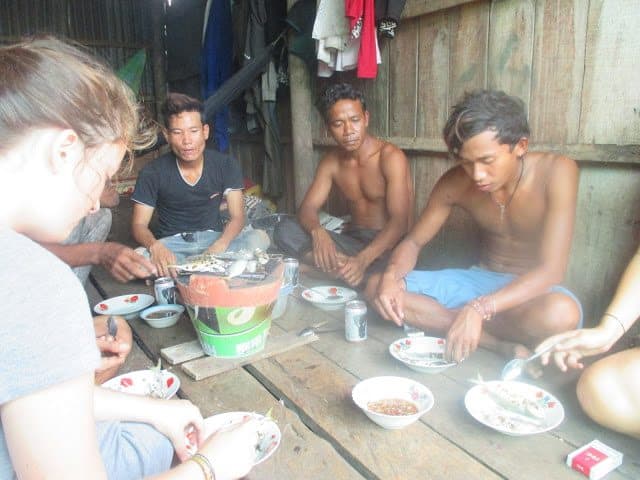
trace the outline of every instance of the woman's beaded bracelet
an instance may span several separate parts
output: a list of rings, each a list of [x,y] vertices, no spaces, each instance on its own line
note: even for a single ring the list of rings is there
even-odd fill
[[[624,325],[620,319],[616,316],[610,313],[606,312],[603,316],[607,316],[615,319],[621,327],[623,331],[623,335],[626,334],[626,329]]]
[[[200,466],[202,470],[206,480],[216,480],[215,473],[212,466],[207,457],[199,453],[195,453],[190,459]]]

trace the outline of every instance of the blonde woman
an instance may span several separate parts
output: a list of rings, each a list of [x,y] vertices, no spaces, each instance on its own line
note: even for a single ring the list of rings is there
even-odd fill
[[[145,477],[183,479],[228,479],[241,477],[251,469],[256,443],[255,425],[250,422],[204,441],[202,415],[189,401],[166,401],[117,393],[93,386],[93,374],[100,361],[88,302],[84,290],[70,268],[36,242],[58,242],[64,240],[82,217],[99,208],[99,199],[106,180],[117,172],[123,158],[132,148],[148,143],[152,135],[138,133],[139,116],[132,92],[108,69],[80,50],[53,39],[41,39],[0,48],[0,263],[2,319],[0,323],[0,365],[0,478],[41,479],[131,479]],[[188,461],[187,434],[195,430],[199,445],[199,454]],[[175,453],[183,463],[168,471]]]

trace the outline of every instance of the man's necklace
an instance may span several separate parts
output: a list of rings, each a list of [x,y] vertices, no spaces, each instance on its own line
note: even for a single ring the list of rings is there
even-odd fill
[[[519,175],[514,189],[512,193],[504,203],[499,202],[493,195],[494,194],[490,193],[490,197],[499,208],[500,210],[500,224],[502,224],[504,220],[505,212],[507,208],[510,204],[518,188],[520,182],[522,178],[524,169],[524,156],[521,158]]]

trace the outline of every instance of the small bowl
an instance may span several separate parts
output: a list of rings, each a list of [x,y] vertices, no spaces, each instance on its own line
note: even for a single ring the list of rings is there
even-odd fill
[[[178,321],[185,309],[184,306],[177,304],[163,304],[150,307],[144,310],[140,313],[140,317],[152,327],[155,328],[166,328],[175,325]],[[154,314],[158,315],[163,312],[167,314],[154,319]]]
[[[425,386],[413,380],[407,378],[390,376],[381,376],[367,379],[362,381],[355,386],[352,392],[353,400],[373,422],[387,429],[398,429],[403,428],[413,423],[432,408],[434,404],[434,397],[430,390]],[[417,413],[406,415],[392,415],[370,410],[371,402],[377,402],[383,400],[403,400],[414,404],[417,409]]]
[[[454,362],[448,362],[444,360],[444,356],[446,347],[446,340],[438,337],[418,336],[413,337],[408,337],[394,341],[389,347],[389,351],[392,356],[413,370],[423,373],[437,374],[457,364]]]

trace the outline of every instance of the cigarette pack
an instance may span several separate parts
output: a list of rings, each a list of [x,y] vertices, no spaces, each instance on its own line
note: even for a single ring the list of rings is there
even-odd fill
[[[572,452],[567,457],[566,463],[569,467],[583,474],[591,480],[599,480],[623,463],[623,454],[597,440],[594,440]]]

